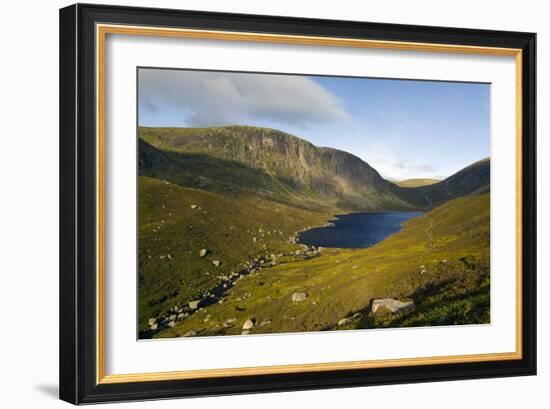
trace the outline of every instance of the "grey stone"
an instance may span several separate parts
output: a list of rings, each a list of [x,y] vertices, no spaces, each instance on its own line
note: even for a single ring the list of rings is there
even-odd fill
[[[342,326],[347,324],[351,322],[352,320],[349,318],[343,318],[338,321],[338,326]]]
[[[247,319],[243,324],[242,329],[244,330],[248,330],[254,327],[255,325],[254,321],[251,319]]]
[[[307,298],[307,294],[302,292],[297,292],[292,295],[292,301],[295,302],[301,302],[306,300]]]
[[[197,309],[198,308],[200,304],[200,300],[193,300],[188,303],[189,308],[193,310]]]
[[[375,313],[381,308],[385,308],[390,311],[395,313],[396,312],[408,312],[413,311],[416,307],[413,301],[408,301],[404,302],[389,298],[384,299],[377,299],[373,301],[372,306],[372,312]]]
[[[200,250],[199,255],[201,257],[205,257],[208,251],[208,250],[204,248]]]

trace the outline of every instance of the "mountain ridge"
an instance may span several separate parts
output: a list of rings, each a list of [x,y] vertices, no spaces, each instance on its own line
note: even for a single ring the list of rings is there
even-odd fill
[[[348,152],[328,147],[318,147],[306,140],[275,129],[236,125],[222,127],[198,128],[160,128],[140,127],[140,175],[153,176],[147,170],[155,168],[157,173],[162,166],[147,166],[147,162],[156,161],[164,162],[164,168],[171,168],[163,174],[174,182],[176,172],[189,174],[180,184],[198,187],[215,189],[214,185],[224,183],[229,190],[243,190],[248,182],[257,193],[273,198],[308,206],[318,203],[351,211],[398,210],[425,210],[456,197],[489,190],[489,160],[474,163],[446,179],[433,185],[405,188],[383,178],[378,171],[360,158]],[[224,172],[224,167],[230,166],[235,175]],[[238,176],[240,171],[247,176]],[[203,183],[198,182],[202,176]]]

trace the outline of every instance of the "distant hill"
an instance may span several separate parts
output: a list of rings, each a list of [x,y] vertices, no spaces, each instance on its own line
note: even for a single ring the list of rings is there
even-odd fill
[[[428,209],[436,205],[460,196],[487,192],[489,188],[489,159],[481,161],[466,168],[445,180],[426,186],[404,187],[386,180],[371,166],[356,156],[340,150],[316,146],[298,137],[273,129],[244,126],[229,126],[205,128],[140,128],[140,175],[163,179],[183,186],[197,188],[216,193],[239,194],[248,194],[302,207],[310,208],[329,207],[352,211]]]
[[[389,180],[398,186],[401,187],[407,188],[411,188],[431,185],[439,182],[442,180],[436,179],[423,178],[425,179],[418,178],[418,179],[414,178],[416,179],[396,180]]]
[[[477,195],[490,192],[490,158],[485,158],[461,170],[453,175],[442,181],[432,185],[415,188],[414,191],[418,194],[430,200],[429,208],[431,208],[455,198],[470,195]]]

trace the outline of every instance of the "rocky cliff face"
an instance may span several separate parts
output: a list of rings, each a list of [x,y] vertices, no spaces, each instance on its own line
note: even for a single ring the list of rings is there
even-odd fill
[[[300,138],[277,130],[244,126],[231,126],[215,128],[140,128],[140,138],[147,143],[140,147],[140,166],[155,168],[155,162],[166,167],[171,155],[185,155],[185,161],[168,165],[174,170],[178,168],[187,174],[186,180],[193,179],[192,172],[203,172],[193,176],[211,181],[213,185],[223,179],[226,187],[230,190],[245,188],[246,183],[253,184],[257,190],[292,197],[299,202],[305,200],[318,200],[328,205],[350,210],[386,210],[425,209],[455,197],[488,189],[488,162],[473,165],[443,181],[432,186],[413,188],[402,188],[382,178],[378,172],[367,163],[350,153],[330,148],[318,147]],[[223,166],[233,166],[233,173],[235,164],[240,164],[248,169],[246,176],[235,177],[231,183],[231,172],[223,173]],[[208,165],[197,166],[197,161],[204,161],[206,157],[216,162]],[[210,169],[221,168],[222,172],[215,175],[209,175]],[[160,155],[153,155],[151,149],[158,150]]]
[[[319,148],[304,140],[277,130],[252,127],[232,126],[230,127],[197,129],[179,128],[142,128],[139,135],[146,141],[161,150],[190,154],[202,154],[228,161],[235,161],[260,170],[297,190],[329,200],[344,208],[357,209],[396,209],[411,206],[394,192],[395,186],[381,177],[377,171],[359,158],[347,152],[329,148]]]

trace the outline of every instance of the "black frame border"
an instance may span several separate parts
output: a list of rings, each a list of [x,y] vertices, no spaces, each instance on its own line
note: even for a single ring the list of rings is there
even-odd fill
[[[75,404],[214,395],[269,392],[497,377],[536,375],[536,34],[529,33],[374,23],[160,9],[77,4],[60,10],[60,316],[60,399]],[[96,190],[95,27],[96,23],[104,23],[297,35],[496,47],[522,49],[522,92],[522,192],[522,283],[522,359],[514,360],[346,370],[183,380],[108,384],[96,384]]]

